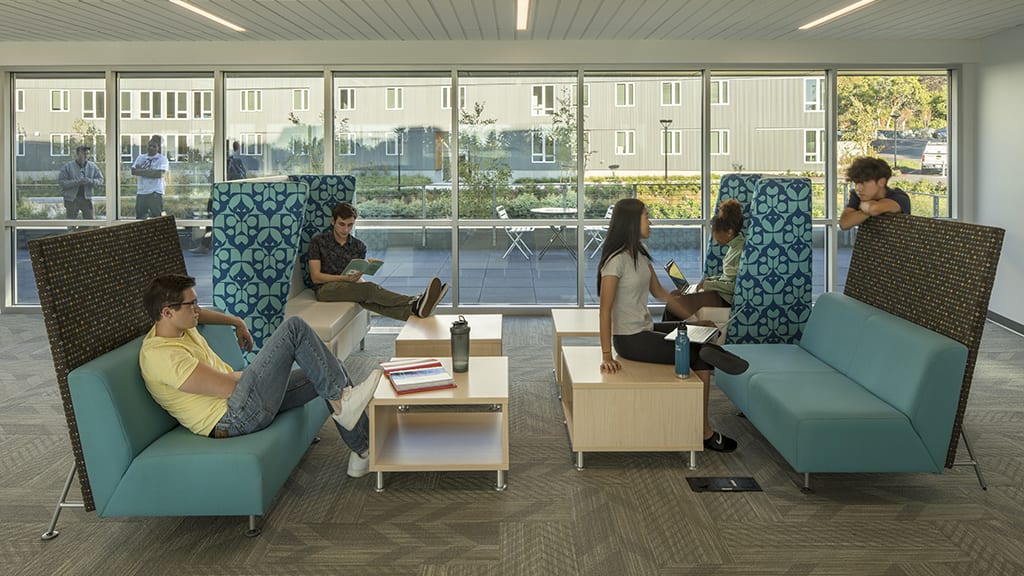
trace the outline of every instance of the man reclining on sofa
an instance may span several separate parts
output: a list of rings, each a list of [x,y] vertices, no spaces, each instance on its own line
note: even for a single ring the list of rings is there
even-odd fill
[[[369,472],[369,422],[364,410],[372,397],[380,372],[375,371],[361,383],[353,386],[345,368],[304,321],[295,317],[287,319],[273,334],[247,368],[236,372],[214,352],[196,328],[199,323],[234,325],[241,348],[250,350],[254,342],[242,319],[213,310],[199,308],[193,277],[182,275],[165,275],[154,278],[143,293],[144,307],[155,323],[144,339],[139,356],[140,368],[148,390],[156,402],[193,433],[216,438],[224,438],[252,433],[269,426],[278,413],[302,405],[319,395],[329,405],[337,428],[346,444],[352,449],[347,475],[358,478]],[[293,361],[301,368],[292,370]]]

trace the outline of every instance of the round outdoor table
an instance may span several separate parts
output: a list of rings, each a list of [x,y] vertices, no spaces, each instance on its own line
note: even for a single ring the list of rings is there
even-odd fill
[[[565,225],[550,225],[551,234],[546,245],[537,256],[540,261],[554,242],[559,242],[573,259],[576,260],[577,256],[575,249],[567,243],[564,237]],[[550,217],[556,216],[561,217],[573,216],[577,214],[577,209],[569,207],[541,207],[531,209],[530,213]]]

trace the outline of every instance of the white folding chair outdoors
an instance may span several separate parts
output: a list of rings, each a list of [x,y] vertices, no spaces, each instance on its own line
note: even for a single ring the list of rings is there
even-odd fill
[[[504,229],[510,240],[510,244],[503,256],[504,259],[511,253],[513,249],[518,249],[525,259],[530,259],[533,252],[526,243],[522,236],[525,233],[534,231],[534,227],[524,226],[506,226]],[[499,205],[495,208],[500,220],[509,220],[508,215],[503,205]]]
[[[584,229],[589,236],[588,240],[583,250],[585,252],[593,244],[597,244],[589,257],[592,258],[596,253],[600,251],[604,240],[605,234],[607,230],[607,226],[585,226]],[[607,210],[604,218],[610,220],[615,205],[610,205]]]

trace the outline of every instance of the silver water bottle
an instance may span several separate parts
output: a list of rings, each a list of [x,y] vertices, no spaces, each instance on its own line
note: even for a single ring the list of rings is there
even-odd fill
[[[454,372],[468,372],[469,360],[470,334],[470,327],[464,316],[460,315],[457,321],[453,322],[450,330],[451,334],[452,366]]]

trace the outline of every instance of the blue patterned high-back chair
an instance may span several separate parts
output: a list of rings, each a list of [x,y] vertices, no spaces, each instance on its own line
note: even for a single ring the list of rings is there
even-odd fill
[[[263,343],[283,321],[292,274],[298,251],[298,242],[307,192],[306,183],[287,181],[236,181],[214,183],[213,190],[213,301],[215,306],[246,321],[255,341],[255,347],[248,359],[252,359]]]
[[[757,182],[761,178],[761,174],[726,174],[721,177],[717,201],[714,210],[714,214],[718,213],[719,206],[726,200],[735,199],[742,203],[744,222],[742,232],[745,236],[749,230],[750,214],[750,202],[755,190]],[[719,244],[709,235],[704,265],[704,277],[721,275],[722,271],[723,260],[728,248]]]
[[[331,213],[334,206],[341,202],[355,203],[356,178],[350,175],[291,175],[288,180],[307,184],[308,193],[304,207],[298,247],[299,264],[304,284],[308,288],[314,288],[308,267],[308,247],[312,237],[331,228]]]
[[[759,179],[750,206],[749,226],[737,279],[732,310],[733,318],[729,323],[726,340],[730,343],[797,343],[812,309],[812,274],[811,181],[805,178],[783,178],[767,177]]]

